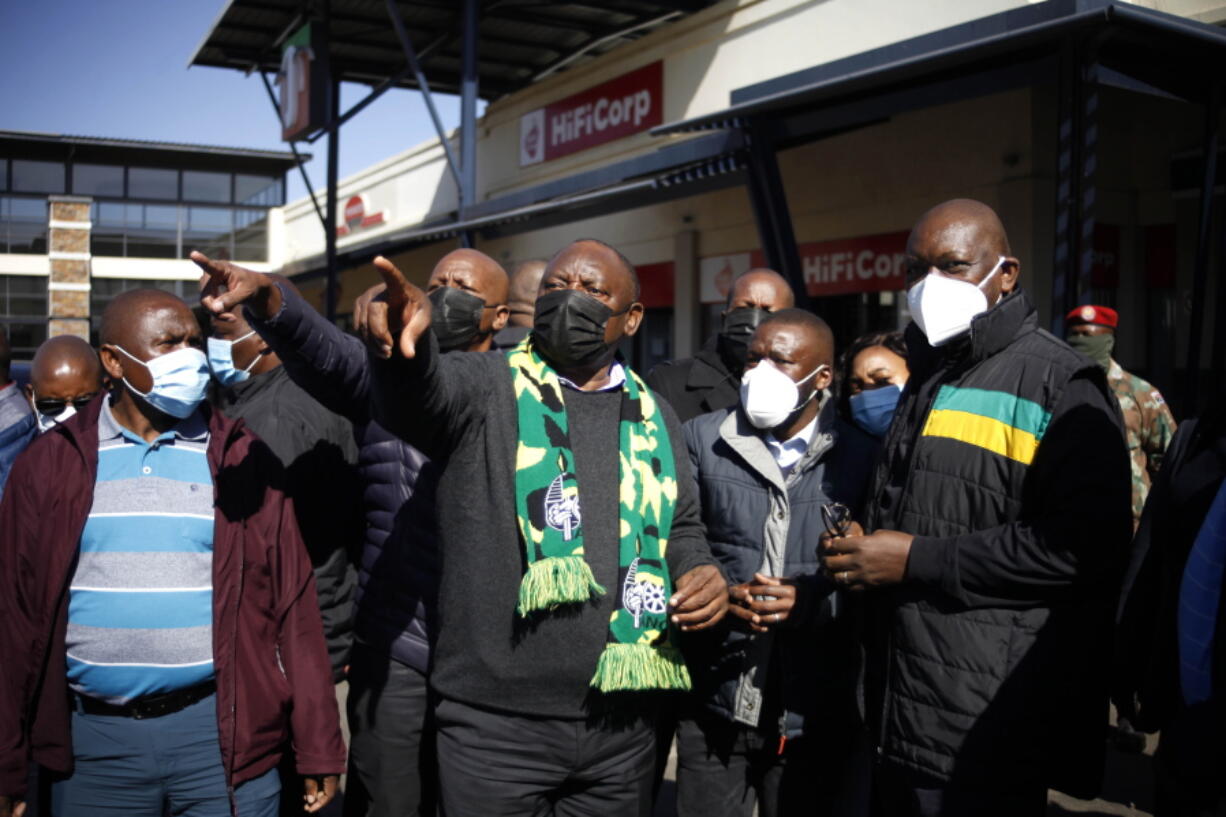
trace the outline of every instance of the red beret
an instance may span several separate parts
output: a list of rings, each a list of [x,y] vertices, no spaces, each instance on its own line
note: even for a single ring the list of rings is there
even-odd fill
[[[1094,324],[1109,327],[1114,329],[1118,327],[1118,314],[1115,310],[1108,307],[1092,305],[1083,305],[1075,308],[1066,315],[1066,325],[1083,324]]]

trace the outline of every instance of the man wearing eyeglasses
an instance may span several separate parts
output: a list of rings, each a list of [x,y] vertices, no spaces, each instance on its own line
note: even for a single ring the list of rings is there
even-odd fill
[[[34,409],[39,431],[43,433],[65,421],[87,405],[102,390],[103,372],[97,353],[84,339],[70,335],[61,335],[49,339],[38,348],[31,366],[30,382],[25,387],[26,395]]]
[[[826,816],[863,813],[852,805],[866,799],[865,774],[856,774],[856,762],[867,758],[856,751],[860,727],[855,695],[857,652],[849,620],[839,611],[835,584],[820,571],[815,536],[842,511],[861,509],[878,441],[841,418],[828,390],[833,378],[834,342],[829,326],[813,313],[791,307],[767,315],[748,338],[746,366],[738,405],[697,417],[685,424],[685,434],[708,541],[729,579],[730,614],[717,629],[686,634],[681,642],[695,684],[688,708],[678,726],[678,817],[744,817],[756,807],[764,815],[812,814]]]

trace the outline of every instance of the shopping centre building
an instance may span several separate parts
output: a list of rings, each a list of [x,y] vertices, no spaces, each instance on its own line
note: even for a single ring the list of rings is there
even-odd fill
[[[627,353],[639,367],[692,353],[716,327],[730,280],[753,265],[770,265],[787,275],[844,342],[864,330],[905,325],[902,258],[908,228],[924,209],[951,197],[981,198],[1000,212],[1045,326],[1059,327],[1059,316],[1085,301],[1116,306],[1122,314],[1118,359],[1178,397],[1222,367],[1224,293],[1216,275],[1224,256],[1217,135],[1226,62],[1226,3],[1221,0],[626,0],[626,2],[230,0],[191,58],[191,64],[273,74],[287,65],[287,37],[310,19],[329,34],[313,46],[332,60],[332,81],[360,81],[379,91],[430,84],[437,92],[470,89],[488,102],[472,126],[374,163],[336,184],[335,263],[329,264],[323,192],[267,211],[266,258],[244,259],[236,230],[234,256],[241,260],[261,260],[293,277],[322,311],[328,307],[329,272],[333,276],[333,312],[344,322],[355,297],[378,279],[369,261],[385,253],[420,283],[439,257],[466,239],[510,268],[516,261],[548,256],[573,238],[591,236],[618,246],[638,266],[649,316]],[[117,258],[94,258],[94,280],[113,274]],[[333,111],[344,144],[344,120],[362,113]]]

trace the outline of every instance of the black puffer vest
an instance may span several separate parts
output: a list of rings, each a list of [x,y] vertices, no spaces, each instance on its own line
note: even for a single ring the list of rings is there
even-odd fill
[[[946,784],[952,780],[971,787],[1050,785],[1075,793],[1098,786],[1096,764],[1082,760],[1101,756],[1104,705],[1094,705],[1090,677],[1102,677],[1086,644],[1106,640],[1100,591],[1068,594],[1067,601],[1002,607],[998,601],[954,597],[923,584],[906,583],[877,597],[867,692],[870,720],[877,720],[880,758]],[[907,330],[912,372],[875,474],[867,528],[900,530],[917,536],[948,537],[986,530],[1043,514],[1031,468],[1054,410],[1071,378],[1092,364],[1041,328],[1030,300],[1020,291],[974,320],[969,340],[934,350],[914,324]],[[1078,758],[1078,748],[1094,735],[1099,743]]]

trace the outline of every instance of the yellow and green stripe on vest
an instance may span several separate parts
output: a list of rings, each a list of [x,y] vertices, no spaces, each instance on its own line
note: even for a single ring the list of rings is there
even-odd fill
[[[973,388],[959,388],[946,385],[941,387],[922,431],[922,436],[952,439],[981,448],[1026,465],[1032,462],[1051,419],[1051,413],[1037,403],[1006,392]]]

